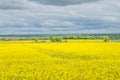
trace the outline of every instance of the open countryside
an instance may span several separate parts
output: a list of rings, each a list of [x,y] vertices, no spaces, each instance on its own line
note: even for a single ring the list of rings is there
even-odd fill
[[[0,0],[0,80],[120,80],[120,0]]]
[[[0,44],[0,79],[3,80],[91,80],[120,80],[120,51],[119,46],[120,48],[120,42],[105,42],[102,40],[76,40],[72,39],[74,40],[69,40],[66,42],[50,42],[48,39],[44,44],[40,39],[37,43],[33,40],[13,41],[1,41]]]

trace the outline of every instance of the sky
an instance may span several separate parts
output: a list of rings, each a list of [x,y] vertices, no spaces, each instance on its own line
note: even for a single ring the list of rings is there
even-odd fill
[[[9,34],[46,34],[53,33],[57,34],[72,33],[120,33],[120,0],[0,0],[0,35]]]

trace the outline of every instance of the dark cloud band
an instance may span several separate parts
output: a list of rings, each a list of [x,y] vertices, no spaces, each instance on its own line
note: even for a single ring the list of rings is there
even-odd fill
[[[26,0],[2,0],[4,1],[0,1],[0,9],[24,9],[28,7],[28,1]]]
[[[6,9],[4,10],[9,9],[25,9],[30,7],[32,5],[29,3],[33,2],[31,3],[37,3],[45,5],[48,5],[61,6],[73,5],[80,4],[90,2],[94,2],[99,0],[2,0],[4,1],[0,1],[0,9]]]
[[[30,1],[39,2],[37,3],[43,4],[50,5],[63,6],[72,5],[85,3],[90,2],[99,1],[97,0],[28,0]]]

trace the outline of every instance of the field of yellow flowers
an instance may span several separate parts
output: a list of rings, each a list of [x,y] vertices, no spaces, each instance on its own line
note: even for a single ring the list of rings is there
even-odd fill
[[[71,41],[60,43],[37,43],[30,41],[20,41],[22,42],[16,41],[9,41],[5,42],[0,42],[0,80],[120,80],[120,43],[118,42],[105,42],[107,43],[100,41]]]

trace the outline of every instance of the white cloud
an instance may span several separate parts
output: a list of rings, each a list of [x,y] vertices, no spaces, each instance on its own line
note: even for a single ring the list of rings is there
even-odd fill
[[[52,20],[46,20],[40,24],[43,26],[47,26],[54,27],[66,27],[69,26],[67,27],[71,26],[75,26],[73,23],[65,21]]]
[[[56,6],[40,4],[26,0],[5,0],[0,2],[0,34],[21,33],[19,34],[26,33],[52,33],[56,32],[60,33],[60,32],[64,33],[69,32],[91,33],[93,32],[94,33],[105,33],[110,32],[112,33],[119,32],[120,26],[119,28],[120,22],[120,14],[119,8],[120,10],[120,5],[119,0],[101,0],[89,3],[84,2],[81,4],[76,5],[60,6]]]

